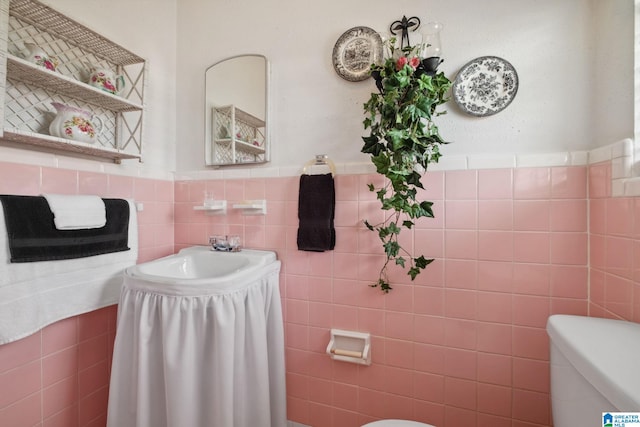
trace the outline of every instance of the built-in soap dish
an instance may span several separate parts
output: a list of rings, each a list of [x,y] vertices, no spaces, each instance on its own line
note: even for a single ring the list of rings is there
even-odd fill
[[[353,363],[367,365],[371,364],[370,334],[366,333],[336,329],[331,329],[331,338],[326,350],[326,353],[333,359]]]
[[[266,200],[246,200],[232,205],[233,209],[239,209],[243,211],[243,215],[266,215],[267,207]]]
[[[209,214],[225,214],[227,210],[227,200],[214,200],[212,201],[207,201],[202,205],[194,206],[193,209],[197,211],[204,211]]]

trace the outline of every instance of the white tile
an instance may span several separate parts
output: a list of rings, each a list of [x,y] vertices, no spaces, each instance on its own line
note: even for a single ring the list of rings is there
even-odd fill
[[[605,146],[594,149],[589,152],[589,164],[593,164],[611,160],[612,158],[612,146]]]
[[[506,155],[484,156],[470,156],[468,159],[468,169],[489,169],[512,168],[516,167],[516,155]]]
[[[570,158],[569,153],[565,152],[559,153],[530,154],[517,155],[516,161],[517,167],[543,167],[562,166],[566,166],[570,164]]]

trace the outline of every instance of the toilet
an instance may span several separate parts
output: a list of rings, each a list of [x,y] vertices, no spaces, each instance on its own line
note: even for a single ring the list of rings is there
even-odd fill
[[[554,427],[568,427],[602,425],[617,412],[637,412],[640,407],[640,366],[637,361],[640,350],[640,324],[626,321],[570,315],[551,315],[547,323],[547,332],[550,339],[551,403]]]
[[[435,426],[414,421],[393,419],[386,420],[381,420],[365,424],[361,427],[433,427]]]

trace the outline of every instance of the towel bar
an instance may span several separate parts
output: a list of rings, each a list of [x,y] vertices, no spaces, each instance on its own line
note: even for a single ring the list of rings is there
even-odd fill
[[[304,165],[303,170],[303,174],[311,175],[310,171],[313,167],[318,166],[326,166],[331,170],[332,176],[336,176],[336,170],[335,165],[332,160],[329,159],[327,155],[323,154],[315,155],[315,158],[309,161]]]

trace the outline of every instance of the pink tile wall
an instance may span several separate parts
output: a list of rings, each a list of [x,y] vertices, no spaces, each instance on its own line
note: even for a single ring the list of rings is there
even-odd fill
[[[423,219],[403,238],[406,245],[437,259],[413,282],[401,271],[392,272],[394,289],[388,296],[368,286],[375,278],[384,258],[376,237],[361,225],[364,218],[374,223],[383,213],[366,184],[379,176],[351,175],[336,176],[336,250],[323,253],[299,252],[296,246],[298,177],[257,180],[180,181],[175,184],[175,249],[195,244],[206,244],[209,234],[240,233],[246,246],[276,250],[283,263],[281,282],[285,320],[289,420],[317,427],[353,427],[380,418],[409,418],[443,427],[550,426],[548,339],[544,328],[548,316],[553,313],[588,314],[587,248],[587,167],[560,167],[434,172],[425,176],[425,198],[434,201],[435,219]],[[332,361],[325,353],[330,327],[372,332],[373,364],[367,367]],[[192,208],[201,203],[206,189],[230,203],[250,198],[267,198],[267,216],[245,217],[231,209],[226,216],[207,215]],[[630,293],[624,283],[618,283],[612,304]],[[602,258],[613,260],[616,254],[604,252]]]
[[[23,427],[31,426],[54,427],[97,427],[106,425],[106,416],[109,376],[116,321],[116,306],[106,308],[57,322],[22,340],[0,346],[0,426]],[[139,261],[145,261],[172,253],[174,248],[173,235],[173,182],[96,173],[0,162],[0,194],[13,194],[34,195],[49,192],[68,194],[95,194],[105,197],[131,198],[144,203],[144,210],[138,214],[140,248]]]
[[[590,271],[590,313],[594,316],[615,318],[640,322],[640,197],[611,197],[611,166],[610,161],[589,166],[589,206],[591,239],[590,248],[591,252]]]

